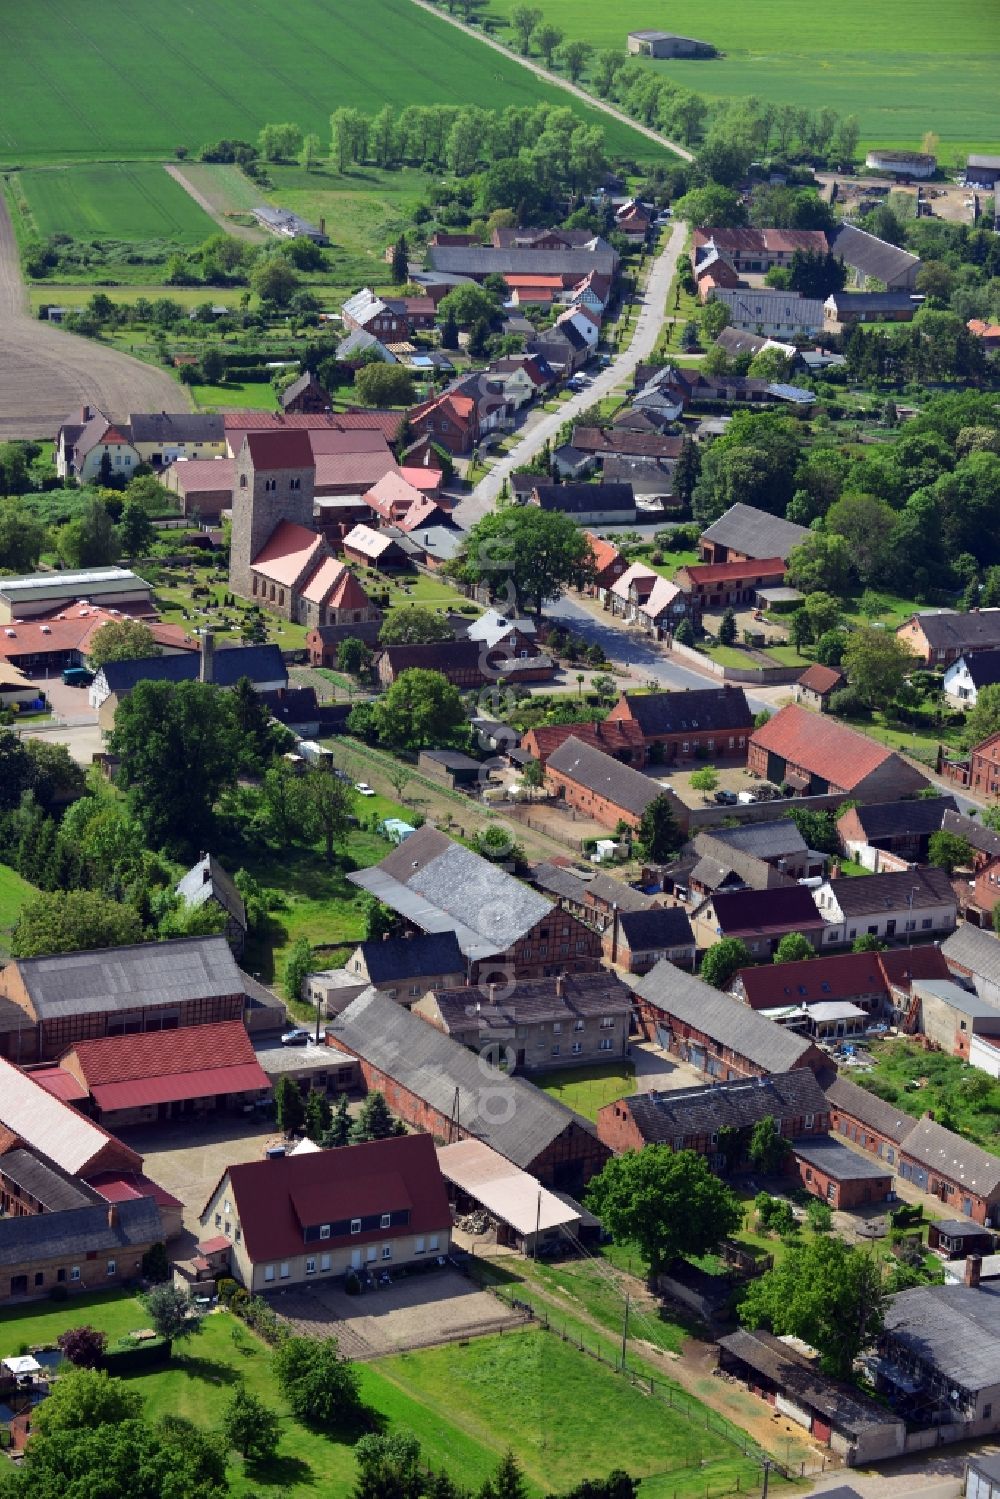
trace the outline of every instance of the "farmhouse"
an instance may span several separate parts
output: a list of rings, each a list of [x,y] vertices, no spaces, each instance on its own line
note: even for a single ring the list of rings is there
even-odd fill
[[[506,680],[547,680],[554,674],[553,662],[535,647],[522,647],[516,655],[510,654],[504,642],[492,649],[477,640],[454,640],[382,647],[376,654],[373,666],[378,681],[384,686],[390,686],[405,670],[418,669],[437,671],[456,686],[477,687],[502,677]]]
[[[419,1263],[449,1252],[451,1236],[451,1213],[433,1142],[427,1135],[414,1134],[328,1150],[292,1154],[230,1166],[211,1193],[200,1216],[202,1227],[229,1240],[228,1270],[248,1291],[260,1293],[284,1285],[307,1285],[314,1279],[365,1271],[370,1273]]]
[[[860,935],[873,935],[886,942],[904,941],[909,945],[917,935],[924,938],[932,934],[947,934],[955,929],[957,900],[946,871],[934,868],[912,868],[901,871],[877,874],[861,879],[830,879],[814,892],[816,906],[828,924],[823,940],[824,945],[834,946],[851,943]]]
[[[699,540],[700,555],[705,563],[719,563],[780,558],[787,563],[790,552],[810,534],[806,528],[747,505],[738,503],[733,505],[716,521],[703,532]]]
[[[730,995],[722,994],[698,978],[664,961],[640,978],[627,980],[637,997],[641,1022],[647,1037],[715,1079],[728,1080],[760,1076],[806,1066],[820,1072],[829,1066],[822,1052],[809,1041],[761,1017]]]
[[[837,333],[861,323],[910,322],[922,299],[916,298],[907,290],[902,291],[866,292],[838,291],[830,294],[824,304],[824,323],[827,331]]]
[[[967,658],[981,651],[993,651],[1000,648],[1000,607],[964,612],[948,610],[915,613],[896,629],[897,638],[929,666],[949,666],[963,657]]]
[[[755,1010],[770,1011],[795,1005],[808,1008],[820,1003],[850,1003],[877,1019],[888,1001],[888,985],[878,962],[878,954],[847,953],[839,955],[818,955],[812,959],[756,966],[739,970],[731,986],[731,992]]]
[[[996,800],[1000,793],[1000,733],[991,736],[973,747],[963,759],[949,759],[942,747],[939,751],[938,773],[961,786],[970,787],[979,792],[989,800]]]
[[[633,995],[616,976],[603,971],[507,984],[501,991],[492,983],[485,994],[480,987],[432,991],[412,1005],[412,1012],[497,1066],[520,1072],[586,1065],[626,1055]]]
[[[700,227],[693,230],[691,257],[696,274],[701,263],[712,257],[712,252],[725,258],[740,274],[765,272],[775,267],[790,267],[795,253],[825,256],[827,252],[826,236],[819,230],[741,227],[737,228]]]
[[[710,294],[710,300],[721,302],[729,314],[730,326],[771,337],[813,336],[824,328],[824,305],[821,300],[803,297],[795,293],[766,288],[738,289],[715,287]]]
[[[781,558],[777,558],[710,564],[690,564],[679,568],[675,576],[675,581],[688,600],[691,613],[700,616],[701,611],[708,608],[737,607],[752,603],[761,589],[783,585],[787,566]]]
[[[291,239],[306,238],[321,246],[329,243],[325,230],[325,222],[322,218],[318,227],[291,211],[267,206],[259,206],[252,210],[254,219],[267,231],[279,237]]]
[[[235,883],[220,863],[211,854],[205,853],[182,878],[175,887],[175,892],[191,910],[215,906],[224,913],[226,924],[224,934],[236,956],[241,956],[247,929],[247,915],[244,901]]]
[[[767,1332],[742,1328],[719,1339],[719,1368],[747,1385],[748,1389],[808,1431],[815,1441],[827,1445],[851,1467],[904,1453],[907,1426],[877,1402],[863,1395],[852,1385],[838,1383],[821,1372],[811,1358],[791,1344]],[[845,1486],[829,1490],[829,1499],[849,1499],[856,1491]]]
[[[944,1425],[960,1436],[965,1422],[969,1435],[983,1436],[1000,1428],[1000,1287],[980,1285],[975,1272],[964,1285],[924,1285],[900,1292],[891,1298],[886,1311],[878,1358],[872,1361],[877,1391],[889,1396],[895,1408],[920,1426]]]
[[[748,770],[778,785],[788,783],[798,792],[809,795],[848,794],[865,799],[897,798],[920,791],[928,783],[924,777],[889,749],[827,717],[818,716],[797,705],[789,703],[749,736]]]
[[[599,1136],[616,1154],[654,1144],[667,1145],[674,1150],[693,1150],[707,1157],[713,1170],[725,1170],[745,1159],[752,1126],[770,1117],[781,1135],[790,1140],[820,1132],[828,1126],[828,1106],[823,1092],[810,1068],[799,1068],[785,1072],[695,1087],[636,1095],[608,1104],[599,1110],[597,1122]],[[720,1147],[719,1130],[736,1131],[737,1138],[733,1152],[728,1156]]]
[[[240,680],[247,679],[257,692],[283,692],[288,684],[287,669],[278,646],[232,646],[215,651],[213,636],[206,634],[202,639],[200,652],[108,662],[99,668],[88,690],[88,700],[91,707],[97,709],[99,725],[108,733],[113,727],[118,706],[142,680],[172,682],[199,681],[227,689],[233,688]]]
[[[343,968],[310,975],[306,987],[306,995],[313,1003],[325,1005],[328,1016],[336,1013],[370,986],[388,997],[408,1006],[430,990],[458,988],[466,983],[467,965],[453,931],[364,941],[356,947]]]
[[[843,686],[845,678],[838,669],[813,662],[799,677],[793,687],[793,700],[819,712],[826,711],[831,694]]]
[[[290,413],[303,413],[326,412],[330,410],[332,405],[330,396],[312,371],[306,370],[280,393],[280,403],[283,411]]]
[[[950,665],[944,673],[943,692],[948,701],[957,707],[975,707],[981,688],[1000,682],[1000,648],[977,650],[974,654],[964,655]]]
[[[842,1075],[824,1087],[830,1108],[831,1128],[840,1135],[879,1157],[892,1167],[898,1162],[902,1144],[913,1129],[916,1121],[913,1117]]]
[[[636,516],[635,498],[631,484],[535,483],[528,502],[546,511],[556,511],[570,516],[580,525],[625,524],[634,523]]]
[[[768,822],[748,823],[735,827],[716,827],[699,835],[695,845],[700,852],[710,853],[723,859],[732,859],[735,855],[751,856],[773,866],[781,872],[797,878],[811,877],[823,870],[824,856],[808,848],[793,819],[786,816]]]
[[[550,755],[571,736],[627,764],[641,764],[645,757],[644,739],[637,725],[626,722],[606,720],[598,723],[580,723],[540,725],[527,731],[521,741],[521,749],[546,765]]]
[[[853,276],[857,285],[862,289],[872,280],[878,280],[887,291],[913,290],[921,263],[919,258],[851,224],[844,223],[831,235],[830,248],[834,256],[843,262]]]
[[[623,692],[617,704],[611,709],[607,721],[637,724],[643,736],[649,759],[672,763],[704,751],[711,759],[742,755],[753,730],[753,715],[742,688],[726,686],[688,691],[659,692],[640,695]]]
[[[893,1191],[894,1172],[851,1150],[836,1140],[828,1137],[794,1140],[791,1154],[793,1170],[798,1174],[802,1187],[837,1211],[849,1211],[871,1203],[884,1201]]]
[[[627,37],[627,49],[630,54],[643,55],[655,58],[705,58],[716,56],[716,47],[711,43],[653,29],[630,32]]]
[[[936,796],[930,798],[857,805],[842,813],[837,822],[837,830],[841,845],[849,857],[859,859],[869,868],[878,868],[878,861],[873,855],[875,851],[884,851],[908,862],[926,863],[930,837],[943,828],[946,814],[957,810],[952,796]]]
[[[3,627],[3,633],[0,637],[0,661],[15,670],[36,676],[59,671],[68,666],[83,666],[89,659],[96,636],[104,625],[122,619],[122,612],[81,604],[55,613],[27,620]],[[198,647],[195,641],[184,634],[179,626],[160,623],[154,619],[146,619],[155,643],[165,656],[184,652],[197,656]]]
[[[570,737],[548,756],[545,767],[545,784],[565,803],[610,829],[615,829],[620,821],[638,829],[646,808],[660,796],[670,795],[658,782],[596,748],[574,737]]]
[[[327,1029],[328,1044],[359,1059],[367,1088],[381,1090],[391,1110],[409,1124],[450,1142],[472,1137],[483,1141],[516,1166],[535,1175],[543,1186],[578,1194],[611,1155],[598,1137],[595,1126],[515,1074],[494,1071],[462,1044],[383,996],[368,991],[352,1003]]]
[[[693,970],[697,946],[687,913],[679,905],[632,910],[614,910],[610,924],[604,930],[603,950],[606,961],[625,972],[639,974],[649,972],[661,959]]]
[[[739,938],[745,942],[750,952],[761,961],[768,961],[783,936],[793,932],[802,934],[817,948],[823,940],[826,922],[814,903],[811,892],[803,886],[791,883],[783,886],[757,889],[717,890],[692,911],[692,923],[699,946],[707,948],[724,938]]]
[[[231,506],[235,477],[235,464],[233,459],[222,457],[203,459],[178,459],[163,470],[161,480],[165,489],[176,496],[181,513],[186,518],[194,518],[196,514],[202,523],[221,524],[222,512]]]
[[[427,823],[374,867],[347,875],[349,880],[398,912],[411,928],[431,933],[453,930],[469,966],[469,982],[542,977],[562,972],[592,972],[599,966],[600,936],[498,867],[455,842]]]

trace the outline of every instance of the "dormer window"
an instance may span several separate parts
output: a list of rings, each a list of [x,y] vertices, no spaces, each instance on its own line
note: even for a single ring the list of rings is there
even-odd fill
[[[331,1224],[324,1224],[320,1226],[319,1233],[319,1238],[322,1240],[331,1238]]]
[[[389,1228],[391,1224],[391,1213],[385,1213],[381,1215],[380,1226],[383,1230]]]
[[[353,1235],[360,1234],[361,1230],[361,1219],[352,1219],[350,1225],[350,1233]]]

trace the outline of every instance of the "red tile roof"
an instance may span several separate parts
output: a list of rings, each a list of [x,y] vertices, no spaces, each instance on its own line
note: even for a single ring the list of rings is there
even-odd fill
[[[274,530],[262,550],[252,561],[251,567],[273,581],[290,587],[301,575],[310,562],[316,562],[323,547],[322,538],[316,533],[289,521],[282,521]]]
[[[61,608],[59,613],[6,626],[4,635],[0,635],[0,651],[4,658],[16,665],[20,658],[37,654],[75,650],[86,656],[94,636],[103,625],[133,616],[90,605],[75,604]],[[146,619],[156,643],[174,649],[197,650],[197,645],[179,626]]]
[[[88,1098],[88,1089],[81,1084],[78,1079],[61,1067],[55,1066],[31,1071],[32,1079],[55,1097],[66,1103],[80,1102]]]
[[[161,1207],[182,1208],[182,1202],[157,1183],[139,1172],[129,1173],[103,1172],[88,1178],[87,1185],[93,1188],[108,1202],[119,1202],[149,1196]]]
[[[748,935],[756,937],[793,931],[817,931],[826,925],[808,889],[794,884],[786,888],[718,892],[709,898],[715,912],[717,926],[722,937]]]
[[[742,983],[747,1002],[754,1010],[827,1001],[849,1000],[868,994],[887,994],[888,986],[877,961],[878,954],[849,953],[833,956],[819,956],[808,960],[764,965],[740,970],[737,976]]]
[[[61,1060],[81,1075],[89,1087],[175,1073],[180,1074],[207,1068],[218,1069],[257,1062],[248,1033],[240,1020],[182,1027],[173,1031],[152,1031],[77,1042]]]
[[[384,474],[376,484],[363,495],[364,502],[386,520],[392,520],[416,502],[421,502],[423,493],[400,472]]]
[[[248,447],[251,460],[256,470],[269,471],[291,468],[308,469],[314,467],[312,446],[307,431],[278,431],[252,432],[246,434],[244,441]]]
[[[404,479],[411,485],[422,492],[434,494],[440,489],[443,481],[443,472],[438,469],[410,466],[404,464],[399,471]]]
[[[220,1235],[198,1243],[197,1247],[200,1252],[205,1255],[223,1251],[224,1250],[228,1252],[232,1247],[231,1241],[224,1235]]]
[[[696,250],[702,248],[711,240],[720,251],[734,253],[792,253],[796,250],[826,254],[828,248],[826,236],[822,231],[769,228],[739,228],[699,227],[694,230],[693,245]]]
[[[322,1242],[332,1247],[434,1232],[447,1234],[451,1225],[450,1207],[431,1135],[415,1134],[334,1149],[230,1166],[229,1181],[247,1252],[253,1263],[282,1260],[304,1252],[304,1229],[327,1223],[348,1229]],[[349,1220],[386,1213],[408,1214],[406,1220],[387,1228],[350,1236]]]
[[[844,681],[843,673],[836,669],[818,663],[814,663],[804,671],[797,681],[797,685],[820,694],[825,694],[831,691]]]
[[[893,751],[826,716],[816,714],[791,703],[783,708],[751,736],[751,744],[778,755],[791,765],[802,768],[835,786],[850,790],[892,758]]]
[[[94,1102],[101,1111],[106,1112],[212,1097],[221,1094],[238,1094],[269,1091],[271,1081],[257,1062],[241,1065],[216,1067],[188,1072],[172,1072],[166,1075],[92,1086],[91,1092]]]
[[[690,564],[683,568],[693,582],[700,584],[709,584],[742,580],[750,578],[765,577],[784,578],[786,565],[782,558],[776,558],[711,564]]]
[[[345,564],[332,557],[324,559],[306,583],[302,591],[303,597],[310,602],[320,604],[324,601],[327,595],[339,580],[342,573],[346,572]]]
[[[175,461],[168,470],[179,493],[187,494],[196,491],[206,492],[231,491],[235,481],[235,460],[228,458]]]
[[[888,983],[898,988],[908,989],[912,980],[947,979],[952,977],[951,971],[940,948],[934,944],[913,948],[902,948],[878,953],[874,955]]]
[[[328,607],[340,609],[364,609],[370,607],[370,601],[363,587],[351,571],[346,567],[328,602]]]
[[[599,537],[588,531],[585,535],[590,544],[591,550],[594,560],[595,571],[599,574],[619,559],[621,555],[617,547],[612,543]]]
[[[608,754],[616,754],[624,749],[635,750],[644,748],[645,738],[638,724],[630,720],[609,720],[604,722],[549,725],[540,725],[528,731],[522,739],[521,747],[545,762],[568,738],[573,737]]]

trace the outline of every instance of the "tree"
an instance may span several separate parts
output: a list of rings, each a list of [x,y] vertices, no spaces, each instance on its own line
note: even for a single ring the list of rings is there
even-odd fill
[[[788,581],[805,594],[822,591],[841,597],[849,591],[852,565],[850,549],[844,538],[838,534],[826,535],[815,531],[790,551],[788,562]]]
[[[742,1215],[737,1198],[710,1170],[704,1157],[689,1150],[675,1152],[666,1146],[648,1145],[640,1152],[629,1151],[610,1160],[590,1183],[587,1195],[588,1205],[617,1242],[637,1242],[654,1276],[680,1254],[704,1254],[740,1225]]]
[[[29,740],[26,745],[30,771],[30,789],[36,801],[43,811],[51,813],[57,808],[82,796],[86,788],[86,778],[83,768],[73,759],[65,745],[41,739]]]
[[[563,44],[559,49],[559,60],[572,82],[577,83],[582,75],[593,50],[589,43],[579,40],[571,40]]]
[[[284,972],[284,990],[287,999],[293,1002],[302,1002],[305,979],[309,972],[313,971],[315,966],[312,948],[306,938],[299,938],[293,943],[286,961]]]
[[[333,863],[334,845],[346,838],[353,810],[353,798],[349,787],[323,765],[311,765],[300,781],[305,831],[310,838],[323,840],[326,862]]]
[[[425,606],[413,605],[407,607],[395,609],[387,615],[380,630],[379,641],[381,645],[419,644],[436,642],[453,639],[453,630],[445,618]]]
[[[449,746],[467,737],[467,720],[465,708],[458,689],[440,673],[419,668],[403,670],[372,709],[372,720],[380,740],[391,748],[416,750],[430,746]]]
[[[98,891],[82,889],[41,892],[22,907],[15,924],[10,943],[12,955],[21,958],[96,948],[114,947],[139,942],[143,937],[143,925],[138,911],[133,907],[107,898]]]
[[[887,944],[873,933],[864,933],[856,937],[852,945],[852,952],[859,953],[875,952],[884,950]]]
[[[258,149],[265,160],[274,162],[283,160],[290,161],[296,158],[303,146],[303,135],[300,127],[293,123],[267,124],[261,129],[258,138]]]
[[[767,1175],[777,1174],[789,1149],[789,1142],[782,1135],[772,1116],[768,1115],[757,1121],[753,1127],[747,1152],[749,1160],[756,1169]]]
[[[817,638],[834,629],[840,620],[841,608],[840,602],[829,593],[822,591],[817,591],[806,596],[802,606],[809,624],[812,637]]]
[[[713,792],[718,787],[719,779],[718,773],[712,767],[704,767],[693,772],[690,777],[690,784],[693,790],[705,793]]]
[[[201,1326],[192,1294],[168,1282],[152,1287],[139,1297],[158,1336],[169,1342],[173,1343],[200,1332]]]
[[[118,532],[122,552],[128,557],[138,557],[146,555],[152,547],[156,534],[151,521],[143,506],[135,501],[129,501],[124,506],[119,523]]]
[[[884,707],[898,696],[907,674],[914,666],[914,657],[892,631],[869,626],[860,626],[849,633],[843,652],[842,665],[850,684],[870,707]]]
[[[99,1367],[103,1357],[107,1341],[106,1333],[87,1325],[64,1331],[57,1339],[58,1346],[68,1362],[78,1368],[95,1369]]]
[[[986,685],[978,690],[976,703],[967,715],[963,738],[966,745],[972,747],[990,737],[1000,729],[1000,683]]]
[[[396,1122],[388,1108],[383,1094],[376,1089],[368,1094],[351,1129],[351,1142],[356,1143],[389,1138],[398,1133]]]
[[[833,813],[829,811],[814,811],[807,809],[793,806],[788,808],[787,814],[794,822],[801,836],[809,848],[833,856],[840,852],[840,844]]]
[[[352,1124],[349,1112],[349,1102],[346,1094],[342,1093],[338,1095],[332,1115],[329,1127],[321,1143],[326,1148],[339,1148],[345,1146],[349,1143]]]
[[[117,562],[121,554],[119,537],[104,502],[96,496],[87,503],[84,513],[60,528],[56,535],[56,547],[62,561],[70,568],[88,568],[111,565]]]
[[[108,748],[120,758],[119,783],[130,792],[130,804],[150,843],[157,846],[172,841],[188,846],[198,843],[204,847],[213,827],[213,807],[222,789],[235,783],[240,749],[236,728],[224,694],[214,686],[197,682],[144,681],[140,681],[126,699],[119,703]]]
[[[280,1422],[276,1412],[240,1383],[225,1406],[222,1417],[222,1431],[228,1446],[238,1452],[245,1462],[260,1463],[268,1461],[275,1456],[280,1438]]]
[[[337,665],[339,670],[354,676],[360,676],[370,668],[373,653],[366,643],[356,637],[349,637],[339,642],[337,654]]]
[[[0,568],[15,574],[25,574],[35,571],[40,556],[46,545],[48,534],[45,526],[22,507],[20,501],[0,502]]]
[[[284,255],[270,254],[258,261],[250,275],[250,286],[261,302],[282,309],[287,307],[300,288],[300,279]]]
[[[354,1445],[353,1451],[359,1470],[352,1499],[418,1499],[427,1492],[420,1464],[420,1443],[414,1434],[406,1429],[386,1434],[371,1433],[361,1437]]]
[[[409,249],[405,234],[400,233],[397,238],[392,248],[391,274],[394,284],[401,285],[407,282],[409,278]]]
[[[885,579],[893,562],[892,542],[897,516],[891,506],[874,496],[860,493],[844,493],[828,509],[826,519],[827,532],[842,535],[847,542],[855,572],[862,584],[879,583]]]
[[[818,1237],[806,1244],[790,1247],[782,1261],[750,1286],[740,1305],[741,1320],[751,1328],[766,1326],[778,1336],[790,1335],[802,1338],[820,1351],[825,1371],[840,1378],[850,1378],[856,1358],[874,1342],[882,1328],[888,1290],[883,1267],[869,1249],[851,1246],[839,1238]]]
[[[691,189],[674,203],[674,216],[676,220],[695,224],[731,228],[741,227],[747,223],[747,211],[739,195],[731,188],[712,182],[705,186]]]
[[[88,653],[88,661],[92,668],[98,668],[110,662],[148,659],[162,654],[162,649],[156,643],[150,626],[143,621],[127,618],[106,622],[92,637]]]
[[[516,36],[520,50],[525,56],[529,53],[532,35],[541,22],[543,14],[540,9],[521,4],[512,9],[510,16],[510,24]]]
[[[273,1353],[272,1364],[281,1391],[296,1419],[327,1429],[335,1427],[359,1411],[361,1402],[357,1373],[352,1364],[340,1356],[336,1338],[317,1339],[293,1336],[284,1340]]]
[[[838,629],[824,631],[815,641],[814,652],[815,659],[821,664],[836,668],[840,667],[847,638],[846,632]]]
[[[298,1083],[286,1073],[279,1077],[274,1089],[274,1096],[277,1126],[283,1135],[290,1137],[296,1134],[303,1126],[305,1119],[305,1107]]]
[[[512,1450],[508,1448],[501,1460],[493,1476],[485,1481],[480,1491],[479,1499],[527,1499],[528,1491],[523,1475]]]
[[[694,627],[690,619],[685,618],[680,621],[674,634],[674,641],[678,644],[690,647],[694,647],[695,639]]]
[[[719,644],[726,646],[732,646],[736,639],[737,628],[736,624],[735,611],[730,607],[725,610],[720,623],[718,634]]]
[[[587,536],[568,515],[534,506],[507,508],[485,515],[469,532],[450,570],[462,581],[471,584],[486,583],[494,597],[501,596],[508,608],[525,607],[540,622],[543,605],[559,598],[567,587],[583,587],[593,576],[593,553]]]
[[[331,1122],[331,1111],[329,1103],[324,1092],[317,1088],[310,1088],[305,1101],[305,1130],[307,1138],[317,1144],[321,1144],[330,1128]]]
[[[118,1499],[127,1494],[130,1499],[225,1499],[230,1492],[226,1479],[224,1455],[217,1441],[180,1417],[163,1417],[154,1427],[134,1417],[97,1426],[41,1435],[41,1406],[32,1417],[34,1433],[21,1468],[7,1492],[15,1499]],[[43,1405],[50,1407],[57,1388],[65,1382],[61,1377]]]
[[[774,963],[796,962],[810,959],[815,956],[815,950],[808,940],[801,932],[789,932],[782,937],[776,946],[773,959]]]
[[[559,28],[551,24],[546,24],[537,28],[534,33],[534,39],[539,51],[545,62],[546,67],[551,68],[553,54],[562,41],[564,34]]]
[[[412,378],[406,369],[397,364],[393,365],[379,362],[363,366],[355,371],[354,382],[358,398],[364,405],[375,407],[408,406],[412,404],[414,397]]]
[[[752,955],[744,942],[737,938],[723,938],[707,949],[702,961],[700,975],[704,981],[720,990],[726,990],[737,972],[742,968],[751,966],[753,962]]]
[[[658,863],[666,862],[681,846],[683,838],[676,821],[672,799],[666,792],[654,798],[643,811],[636,837],[644,857]]]
[[[32,1425],[37,1434],[46,1436],[113,1425],[140,1417],[143,1404],[142,1395],[119,1379],[113,1379],[104,1371],[80,1367],[61,1375],[52,1385],[45,1401],[33,1412]]]
[[[933,866],[944,870],[950,875],[957,868],[968,868],[972,861],[972,848],[967,839],[946,831],[937,831],[930,836],[928,844],[928,862]]]

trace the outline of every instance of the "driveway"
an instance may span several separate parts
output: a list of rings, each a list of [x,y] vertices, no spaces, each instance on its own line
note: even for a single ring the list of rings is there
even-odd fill
[[[94,756],[104,748],[104,736],[97,723],[96,714],[77,722],[67,721],[51,725],[42,725],[34,729],[26,728],[19,731],[22,738],[43,740],[65,745],[73,759],[82,766],[88,766],[93,762]]]
[[[557,411],[546,413],[535,412],[529,419],[524,435],[512,450],[498,460],[472,493],[461,501],[454,511],[456,522],[466,530],[495,508],[504,480],[538,453],[547,441],[553,441],[563,423],[574,419],[627,382],[638,365],[653,353],[665,320],[667,295],[685,241],[686,225],[679,223],[672,226],[667,242],[653,263],[641,301],[636,326],[629,346],[581,392],[560,404]]]
[[[6,203],[0,196],[0,440],[19,438],[52,438],[60,424],[84,403],[94,405],[110,416],[123,419],[133,411],[185,410],[191,405],[186,390],[166,373],[98,342],[73,335],[32,316],[22,278],[15,235]]]

